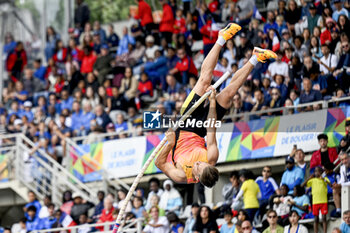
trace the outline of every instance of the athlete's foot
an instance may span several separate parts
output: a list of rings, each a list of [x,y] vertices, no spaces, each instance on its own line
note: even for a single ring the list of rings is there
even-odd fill
[[[219,31],[219,36],[222,36],[225,40],[226,41],[232,38],[237,32],[241,30],[241,26],[237,24],[233,23],[228,24],[225,28],[224,28]]]
[[[256,55],[258,62],[260,62],[264,63],[269,59],[276,59],[277,57],[276,53],[275,53],[272,51],[267,49],[263,49],[256,47],[254,47],[253,54],[254,55]]]

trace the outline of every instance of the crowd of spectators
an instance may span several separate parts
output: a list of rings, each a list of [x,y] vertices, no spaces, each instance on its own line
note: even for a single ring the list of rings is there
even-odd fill
[[[168,115],[179,113],[184,100],[196,82],[201,63],[217,39],[219,29],[231,21],[241,25],[243,29],[234,39],[227,42],[213,74],[215,81],[226,71],[235,72],[247,62],[254,46],[271,49],[279,55],[275,61],[257,65],[233,100],[232,114],[270,109],[344,97],[349,95],[350,55],[349,39],[350,35],[349,1],[333,0],[308,1],[302,0],[291,0],[265,1],[267,12],[260,14],[253,0],[225,0],[198,1],[182,0],[183,4],[177,5],[177,1],[160,0],[163,14],[159,23],[154,20],[151,7],[143,0],[138,0],[138,14],[134,16],[132,27],[123,29],[123,36],[119,38],[110,24],[106,33],[98,21],[90,22],[88,5],[82,0],[77,0],[74,28],[69,28],[69,40],[64,42],[52,26],[48,27],[46,33],[45,60],[37,58],[30,60],[23,43],[14,39],[11,33],[7,33],[3,50],[6,58],[5,65],[8,75],[0,105],[0,133],[23,132],[37,144],[32,153],[41,148],[59,162],[63,157],[64,137],[88,136],[85,143],[96,142],[96,134],[107,132],[119,132],[119,136],[108,136],[108,139],[128,137],[131,130],[137,135],[142,135],[142,110],[153,107]],[[349,185],[350,175],[350,161],[346,152],[350,142],[348,134],[337,148],[327,148],[327,135],[319,135],[320,150],[313,154],[310,164],[304,162],[304,152],[296,147],[286,159],[286,169],[278,186],[273,177],[271,167],[264,167],[262,175],[256,179],[251,171],[232,172],[229,182],[222,191],[226,202],[219,208],[213,209],[193,203],[191,216],[183,225],[178,216],[183,205],[181,196],[169,180],[164,183],[164,191],[159,188],[159,181],[150,182],[151,192],[146,198],[141,189],[128,205],[126,219],[145,217],[145,232],[184,232],[218,232],[216,217],[224,217],[227,222],[221,226],[220,232],[256,232],[256,223],[262,223],[260,230],[271,232],[292,232],[307,232],[306,228],[297,222],[301,219],[314,218],[315,226],[321,221],[325,230],[326,217],[331,200],[335,207],[330,216],[338,218],[343,210],[344,222],[341,226],[343,233],[350,230],[350,212],[340,208],[341,187]],[[125,192],[121,189],[116,195],[99,193],[99,204],[95,206],[94,213],[90,214],[93,204],[68,191],[64,194],[62,207],[54,206],[48,196],[42,207],[33,194],[29,194],[30,201],[24,209],[26,218],[14,226],[13,232],[18,232],[63,226],[67,222],[81,225],[81,232],[91,232],[88,223],[113,221],[118,213],[118,208],[125,198]],[[301,108],[290,108],[289,114],[320,109],[321,105],[316,104]],[[279,111],[261,115],[252,115],[251,119],[283,114]],[[338,156],[341,162],[340,175],[334,170]],[[348,103],[337,101],[332,106],[344,106]],[[240,121],[241,117],[233,117],[231,121]],[[238,220],[232,223],[234,215]]]
[[[336,99],[348,95],[350,67],[349,44],[350,25],[348,17],[349,2],[337,0],[307,1],[303,0],[275,1],[265,1],[267,12],[258,12],[254,1],[211,0],[208,4],[204,1],[185,1],[179,5],[174,1],[160,0],[163,13],[159,23],[153,19],[151,8],[145,0],[138,0],[138,14],[131,17],[132,26],[123,28],[123,35],[120,39],[115,32],[112,24],[103,29],[98,21],[91,23],[89,8],[83,0],[77,1],[74,28],[69,28],[69,40],[64,42],[52,26],[47,27],[46,35],[45,60],[29,56],[23,43],[14,39],[10,32],[6,34],[4,49],[5,65],[8,75],[8,80],[5,84],[0,105],[0,132],[22,132],[35,141],[45,136],[48,146],[58,158],[62,155],[54,149],[60,147],[62,137],[84,136],[89,135],[84,143],[89,143],[97,140],[96,134],[119,132],[120,136],[110,136],[105,139],[112,139],[142,134],[142,110],[151,108],[160,110],[161,114],[174,115],[178,114],[184,100],[196,82],[202,61],[217,39],[219,29],[229,22],[235,22],[241,25],[243,29],[233,40],[228,41],[222,52],[214,72],[214,81],[226,71],[236,72],[250,58],[254,46],[271,49],[278,54],[277,60],[256,66],[246,82],[234,98],[234,104],[229,113],[253,112],[322,100]],[[303,108],[290,108],[288,113],[293,113],[320,109],[321,105],[314,104]],[[265,114],[251,115],[250,120],[273,115],[281,115],[282,110]],[[333,106],[345,106],[347,102],[333,102]],[[242,117],[232,117],[232,121],[242,120]]]
[[[336,148],[327,147],[328,139],[326,134],[317,135],[320,149],[313,152],[310,162],[305,162],[305,152],[300,148],[294,147],[290,154],[285,159],[285,169],[278,185],[273,174],[272,167],[267,165],[262,168],[262,175],[257,177],[249,170],[231,171],[229,178],[229,183],[225,184],[222,190],[223,201],[213,206],[200,205],[195,201],[187,209],[188,213],[186,214],[184,198],[171,180],[164,180],[162,190],[160,181],[156,178],[149,179],[147,196],[142,188],[137,189],[131,201],[126,204],[126,212],[124,219],[128,221],[143,218],[143,232],[156,233],[188,233],[192,232],[197,233],[206,232],[237,233],[300,232],[307,233],[309,228],[313,227],[314,233],[318,232],[319,224],[322,223],[323,232],[327,232],[327,215],[334,219],[340,218],[343,211],[343,221],[339,228],[333,228],[332,232],[345,233],[350,231],[350,211],[341,209],[341,188],[350,185],[350,155],[346,152],[349,148],[350,122],[347,123],[347,135],[341,140],[345,142]],[[24,206],[24,217],[19,223],[12,226],[12,232],[25,232],[33,230],[46,229],[79,225],[78,232],[104,231],[104,226],[90,226],[94,223],[113,223],[119,212],[119,208],[125,204],[126,193],[125,189],[106,194],[102,191],[98,191],[98,203],[92,203],[83,199],[79,194],[66,191],[63,195],[61,206],[55,206],[51,201],[51,196],[46,196],[42,205],[36,198],[34,193],[30,191],[28,195],[29,203]]]

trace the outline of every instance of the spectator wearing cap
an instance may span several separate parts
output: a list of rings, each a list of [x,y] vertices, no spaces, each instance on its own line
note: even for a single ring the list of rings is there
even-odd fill
[[[160,4],[161,4],[163,9],[163,13],[162,18],[159,25],[159,32],[161,33],[161,37],[166,39],[167,43],[171,43],[172,39],[172,34],[174,30],[174,24],[175,20],[173,12],[167,0],[160,0]]]
[[[20,41],[18,41],[14,50],[9,53],[6,59],[6,69],[8,72],[8,74],[12,81],[16,81],[20,79],[24,68],[27,64],[27,57],[26,52],[24,49],[23,43]]]
[[[330,51],[331,54],[335,54],[339,59],[339,55],[341,51],[341,47],[340,36],[338,28],[336,26],[332,28],[331,29],[331,39],[332,39],[329,45]]]
[[[134,45],[135,45],[135,38],[128,34],[128,29],[129,28],[125,27],[123,29],[123,36],[121,40],[120,41],[119,46],[117,52],[117,56],[120,56],[125,54],[129,52],[129,48],[128,50],[129,44]]]
[[[240,45],[236,47],[236,60],[240,60],[240,59],[244,58],[245,54],[246,54],[247,50],[253,50],[254,47],[250,41],[249,41],[245,32],[241,32],[239,35],[240,41]],[[246,2],[244,1],[239,1],[242,2]]]
[[[322,19],[318,13],[317,15],[317,12],[315,4],[311,3],[309,7],[309,13],[311,13],[307,17],[308,28],[310,32],[313,32],[314,27],[319,26]]]
[[[198,72],[193,62],[193,59],[189,56],[186,53],[185,49],[181,48],[180,47],[177,51],[177,55],[179,58],[180,59],[176,64],[175,68],[174,68],[168,72],[173,75],[180,73],[181,77],[181,80],[183,85],[187,85],[189,80],[190,75],[191,76],[193,76],[197,77],[198,73]]]
[[[101,50],[102,42],[100,35],[100,33],[96,31],[94,31],[93,36],[93,49],[96,55],[100,55]]]
[[[82,196],[78,193],[73,193],[73,196],[72,196],[74,204],[73,205],[70,214],[72,218],[74,221],[75,222],[79,224],[79,218],[81,214],[85,214],[88,215],[88,211],[93,207],[94,207],[94,204],[88,201],[83,201]]]
[[[97,59],[97,57],[93,51],[92,47],[88,46],[85,46],[83,50],[84,50],[84,55],[82,59],[81,69],[80,70],[83,75],[87,75],[88,73],[93,72],[93,67]]]
[[[145,56],[146,61],[153,61],[155,57],[155,52],[160,49],[158,45],[155,45],[155,40],[153,36],[152,35],[148,35],[145,40],[146,45]]]
[[[340,0],[335,0],[333,1],[334,7],[334,11],[332,15],[333,20],[337,22],[340,15],[344,15],[348,18],[349,18],[349,14],[348,10],[343,7],[343,2]]]
[[[109,48],[107,44],[103,44],[101,47],[101,52],[100,56],[96,59],[96,61],[93,66],[93,73],[97,78],[100,85],[102,85],[106,78],[107,74],[109,74],[110,73],[112,68],[110,63],[113,59],[111,55],[109,53]]]
[[[109,34],[106,40],[107,43],[109,47],[114,48],[112,49],[116,49],[116,48],[119,44],[120,39],[119,39],[118,35],[114,32],[114,28],[113,24],[109,24],[108,27],[108,32]]]
[[[289,156],[287,157],[286,158],[286,169],[283,174],[282,177],[280,185],[281,186],[284,184],[288,186],[289,190],[288,194],[292,194],[293,192],[293,190],[296,185],[301,185],[304,180],[304,174],[302,170],[302,169],[297,166],[295,166],[295,161],[293,157]]]
[[[328,136],[325,134],[319,134],[317,138],[320,146],[320,149],[314,152],[312,155],[310,162],[310,173],[314,172],[315,167],[319,166],[323,167],[331,165],[333,168],[335,165],[334,163],[338,157],[337,153],[336,148],[329,148],[327,144],[328,144]]]
[[[25,116],[26,116],[28,121],[31,122],[32,122],[34,118],[34,114],[33,113],[31,110],[32,106],[32,103],[29,101],[25,101],[23,105],[24,106],[24,110],[22,114],[20,115]]]
[[[153,29],[153,21],[152,10],[148,3],[144,0],[138,0],[138,13],[135,18],[141,21],[140,22],[140,23],[146,33],[150,33]]]
[[[106,33],[104,29],[102,28],[101,27],[100,22],[96,20],[94,23],[93,27],[94,33],[94,34],[98,33],[99,35],[100,40],[102,44],[106,43]]]

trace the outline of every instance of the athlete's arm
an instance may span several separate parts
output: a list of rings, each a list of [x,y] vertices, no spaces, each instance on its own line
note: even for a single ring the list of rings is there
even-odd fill
[[[209,124],[209,126],[207,129],[207,148],[208,162],[209,164],[214,166],[216,163],[218,159],[219,153],[217,146],[216,136],[216,132],[215,123],[217,119],[216,106],[216,93],[215,88],[214,90],[212,86],[211,87],[207,88],[212,90],[212,92],[209,98],[209,105],[208,120],[214,124]]]
[[[185,172],[181,170],[176,168],[173,164],[167,162],[167,157],[168,155],[175,145],[175,134],[173,131],[169,131],[165,133],[168,142],[163,148],[157,158],[155,162],[155,165],[166,174],[169,178],[178,183],[186,183],[186,177]]]

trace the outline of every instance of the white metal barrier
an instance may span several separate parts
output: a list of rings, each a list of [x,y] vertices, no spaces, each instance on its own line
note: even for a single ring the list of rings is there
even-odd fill
[[[19,180],[21,184],[36,194],[39,199],[43,199],[45,195],[50,194],[54,203],[58,205],[62,205],[62,193],[67,190],[79,193],[83,198],[92,202],[96,202],[97,198],[96,193],[78,179],[62,166],[43,150],[39,148],[30,140],[22,134],[11,134],[9,135],[0,135],[0,141],[12,142],[5,147],[1,147],[1,151],[6,150],[8,158],[8,166],[11,173],[9,175],[10,179]]]
[[[69,227],[55,228],[51,229],[39,230],[31,231],[31,233],[37,233],[58,232],[64,232],[77,233],[79,229],[84,229],[84,230],[88,228],[93,229],[97,227],[103,227],[103,232],[112,232],[112,228],[114,224],[114,222],[106,222],[104,223],[92,224],[88,224]],[[142,225],[144,221],[144,218],[139,218],[131,221],[127,221],[125,225],[122,228],[120,232],[129,233],[141,233],[142,231]],[[96,232],[102,232],[98,230],[92,231],[94,230],[90,231],[89,232],[89,233]]]

